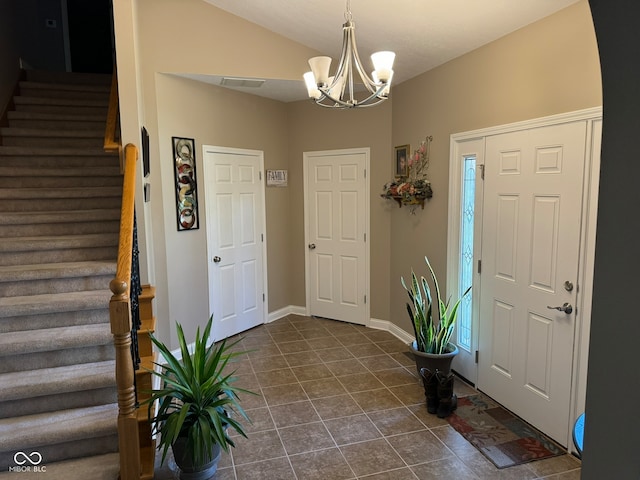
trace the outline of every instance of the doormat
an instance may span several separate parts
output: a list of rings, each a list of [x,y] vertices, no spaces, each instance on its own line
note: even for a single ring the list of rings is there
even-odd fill
[[[499,469],[513,466],[566,454],[566,450],[546,436],[484,395],[472,395],[458,398],[458,407],[447,419],[450,425],[464,437]]]

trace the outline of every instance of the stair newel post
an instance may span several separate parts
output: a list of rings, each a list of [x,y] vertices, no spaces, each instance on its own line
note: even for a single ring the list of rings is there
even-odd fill
[[[132,317],[130,292],[134,243],[134,212],[136,165],[138,153],[136,146],[129,144],[125,148],[125,166],[121,212],[120,233],[116,276],[109,285],[113,295],[110,301],[110,323],[114,341],[116,361],[116,380],[119,411],[118,418],[118,434],[120,461],[120,480],[139,480],[141,472],[139,434],[136,408],[135,371],[132,359]]]
[[[140,454],[138,424],[136,412],[135,375],[134,367],[131,357],[132,340],[131,335],[131,311],[127,293],[127,284],[114,279],[109,286],[114,294],[110,301],[111,329],[114,339],[116,362],[116,380],[119,411],[118,420],[118,433],[120,464],[120,480],[140,479]]]

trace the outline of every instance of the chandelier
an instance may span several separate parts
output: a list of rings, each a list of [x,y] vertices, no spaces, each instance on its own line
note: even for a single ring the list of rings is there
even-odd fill
[[[352,20],[350,5],[350,0],[347,0],[345,15],[346,23],[343,24],[343,42],[341,54],[338,66],[333,76],[328,76],[332,57],[324,56],[314,57],[308,60],[312,71],[303,74],[309,97],[318,105],[331,108],[349,108],[373,106],[382,102],[388,98],[393,74],[392,68],[396,53],[388,51],[381,51],[370,55],[375,68],[370,77],[365,70],[357,52],[355,34],[355,24]],[[358,87],[354,82],[354,67],[366,92],[357,98],[354,89]]]

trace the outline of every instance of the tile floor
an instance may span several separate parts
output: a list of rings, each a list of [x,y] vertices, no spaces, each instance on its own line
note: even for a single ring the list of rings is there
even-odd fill
[[[292,315],[243,333],[239,348],[251,351],[236,362],[237,385],[260,394],[240,398],[253,423],[246,428],[248,438],[234,437],[236,448],[222,457],[215,480],[347,480],[352,479],[385,480],[433,479],[478,480],[580,480],[580,462],[572,454],[499,470],[444,421],[427,413],[424,403],[424,392],[405,344],[387,332],[335,321]],[[173,461],[169,459],[156,472],[156,480],[178,478]],[[459,397],[476,391],[457,379],[456,390]]]

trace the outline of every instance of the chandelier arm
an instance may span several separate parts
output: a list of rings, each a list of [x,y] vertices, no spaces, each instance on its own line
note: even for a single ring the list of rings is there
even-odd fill
[[[351,37],[352,46],[351,50],[352,54],[355,64],[357,70],[365,86],[369,92],[373,93],[378,89],[378,84],[375,82],[369,76],[365,70],[360,59],[356,44],[355,33]]]

